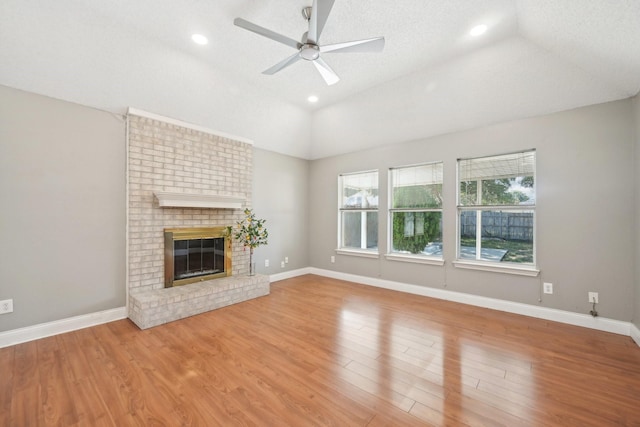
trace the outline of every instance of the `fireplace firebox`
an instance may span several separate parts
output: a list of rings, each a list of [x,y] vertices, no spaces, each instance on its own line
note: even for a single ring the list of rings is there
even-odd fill
[[[165,287],[171,287],[232,275],[232,270],[230,241],[225,234],[226,227],[213,227],[211,228],[192,228],[164,229],[165,251]]]

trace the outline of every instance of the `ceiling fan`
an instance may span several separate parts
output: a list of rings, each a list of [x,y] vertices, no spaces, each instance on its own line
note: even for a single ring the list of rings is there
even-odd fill
[[[262,27],[240,18],[234,20],[235,25],[296,49],[296,53],[264,71],[263,74],[272,75],[302,59],[312,62],[328,85],[332,85],[338,82],[339,78],[330,66],[322,59],[321,54],[327,53],[354,52],[378,52],[383,50],[385,42],[384,37],[379,37],[361,40],[325,45],[320,45],[320,37],[335,0],[313,0],[313,6],[302,9],[302,14],[309,24],[309,30],[302,35],[300,42]]]

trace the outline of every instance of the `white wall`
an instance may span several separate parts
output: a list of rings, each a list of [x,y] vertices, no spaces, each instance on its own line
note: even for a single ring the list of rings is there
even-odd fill
[[[599,311],[601,316],[628,321],[632,318],[634,285],[634,202],[633,117],[631,100],[625,100],[512,122],[313,161],[310,172],[310,258],[313,267],[455,291],[582,313],[589,313],[588,290],[600,293]],[[337,207],[337,174],[374,169],[380,170],[380,189],[387,189],[387,171],[389,167],[444,160],[444,209],[443,218],[444,256],[446,263],[444,267],[356,257],[336,254]],[[537,149],[537,254],[541,277],[531,278],[504,274],[456,269],[451,263],[455,256],[456,199],[456,159],[504,153],[532,148]],[[386,209],[381,209],[379,225],[379,245],[384,253],[387,247],[386,226]],[[541,281],[554,283],[554,295],[541,295]],[[380,206],[387,206],[387,191],[381,191]],[[330,255],[336,255],[336,264],[330,264]]]
[[[0,299],[13,299],[14,313],[0,315],[0,331],[7,330],[123,306],[125,302],[125,123],[122,117],[74,104],[0,86],[0,259]]]

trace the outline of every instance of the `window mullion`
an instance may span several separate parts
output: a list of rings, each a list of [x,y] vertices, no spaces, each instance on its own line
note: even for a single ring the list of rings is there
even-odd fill
[[[431,212],[442,212],[442,208],[390,208],[389,211],[391,213],[400,213],[404,212],[408,213]]]
[[[473,211],[477,210],[486,211],[497,211],[495,210],[504,211],[536,211],[536,205],[518,205],[520,206],[512,205],[495,205],[475,206],[469,205],[471,206],[458,206],[459,211]]]
[[[476,210],[476,260],[481,260],[482,242],[482,223],[481,225],[482,217],[482,210]],[[482,180],[477,180],[476,183],[477,193],[476,198],[476,202],[477,206],[482,205]]]
[[[366,249],[367,247],[367,212],[363,211],[362,213],[361,211],[361,240],[360,245],[362,249]]]

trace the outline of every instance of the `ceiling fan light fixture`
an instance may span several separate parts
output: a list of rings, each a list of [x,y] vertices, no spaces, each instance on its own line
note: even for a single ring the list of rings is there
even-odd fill
[[[483,34],[487,31],[488,27],[486,24],[482,24],[475,26],[468,32],[471,36],[475,37],[479,36]]]
[[[320,52],[318,47],[317,45],[309,44],[304,44],[300,49],[300,57],[303,59],[311,61],[315,60],[320,56]]]
[[[193,34],[191,37],[193,42],[199,45],[207,45],[208,43],[208,39],[204,35],[198,34]]]

